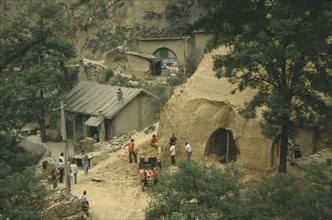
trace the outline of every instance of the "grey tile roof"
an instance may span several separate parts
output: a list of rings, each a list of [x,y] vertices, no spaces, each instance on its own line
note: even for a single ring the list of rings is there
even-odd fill
[[[98,117],[92,116],[83,124],[90,126],[98,127],[101,123],[101,122]]]
[[[97,116],[99,111],[102,111],[106,118],[111,119],[122,109],[136,97],[140,94],[143,93],[150,95],[151,94],[142,89],[139,89],[122,87],[106,85],[92,82],[85,81],[80,83],[76,86],[65,96],[66,110],[67,111],[89,115]],[[117,94],[118,88],[121,88],[123,95],[123,101],[119,102],[117,98]]]
[[[140,54],[139,52],[127,51],[126,54],[127,54],[140,57],[150,60],[152,60],[161,59],[152,55],[146,54],[142,52]]]

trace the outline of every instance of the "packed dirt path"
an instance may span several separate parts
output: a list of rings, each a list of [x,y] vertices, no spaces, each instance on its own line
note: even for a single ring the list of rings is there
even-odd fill
[[[111,220],[114,219],[144,219],[144,209],[148,206],[150,199],[147,191],[142,193],[138,173],[138,164],[134,163],[129,164],[128,154],[126,149],[121,149],[112,153],[108,153],[108,159],[99,162],[94,166],[90,168],[88,174],[85,176],[82,169],[80,169],[78,175],[78,183],[71,186],[71,190],[72,194],[79,197],[85,189],[87,192],[87,196],[91,209],[89,210],[91,219]],[[134,137],[136,146],[137,146],[146,141],[150,138],[150,135],[142,135]]]

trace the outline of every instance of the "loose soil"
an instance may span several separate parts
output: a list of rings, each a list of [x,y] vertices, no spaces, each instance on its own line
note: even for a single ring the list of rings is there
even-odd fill
[[[135,163],[130,164],[128,161],[128,155],[125,150],[121,150],[114,153],[109,153],[109,158],[106,160],[99,163],[90,169],[88,174],[84,175],[82,170],[79,171],[78,178],[78,184],[72,185],[72,194],[79,197],[85,189],[86,190],[91,209],[90,212],[92,219],[144,219],[144,210],[148,205],[150,198],[146,192],[141,192],[141,189],[138,174],[138,165]],[[97,182],[93,180],[97,180],[102,182]]]
[[[149,204],[150,199],[149,194],[149,188],[142,193],[138,171],[138,163],[129,163],[129,158],[126,148],[108,154],[108,159],[98,162],[97,164],[90,168],[88,174],[84,175],[82,168],[79,169],[78,178],[78,183],[71,186],[71,193],[79,198],[83,191],[86,190],[91,209],[89,211],[91,219],[100,219],[104,220],[113,219],[144,219],[144,210]],[[146,145],[147,141],[151,138],[152,134],[147,135],[142,132],[134,136],[136,146]],[[157,151],[154,149],[145,149],[148,151]],[[65,187],[63,183],[59,187]]]

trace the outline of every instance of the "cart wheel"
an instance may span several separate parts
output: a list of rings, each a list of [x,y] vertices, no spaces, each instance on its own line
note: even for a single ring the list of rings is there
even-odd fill
[[[142,193],[143,191],[144,193],[144,184],[145,186],[144,182],[141,182]]]

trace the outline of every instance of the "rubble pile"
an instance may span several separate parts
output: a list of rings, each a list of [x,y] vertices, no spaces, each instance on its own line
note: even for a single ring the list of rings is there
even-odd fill
[[[52,169],[56,169],[57,167],[57,163],[50,157],[44,157],[39,163],[36,167],[36,170],[37,174],[41,176],[42,180],[48,180],[52,177],[51,176]]]
[[[80,137],[77,138],[74,144],[74,152],[76,153],[80,153],[81,151],[90,152],[94,151],[94,145],[96,142],[96,140],[90,137],[84,138],[80,136]]]
[[[83,151],[87,152],[86,153],[99,151],[114,152],[121,148],[122,146],[130,140],[132,136],[133,136],[138,132],[135,130],[133,131],[125,134],[121,136],[120,137],[116,136],[112,139],[106,142],[97,142],[92,138],[88,137],[86,138],[80,137],[75,141],[74,146],[74,153],[79,154]]]
[[[82,203],[79,198],[70,194],[66,194],[65,189],[62,189],[58,188],[58,189],[50,191],[50,192],[47,197],[45,202],[47,207],[42,213],[41,218],[42,220],[55,219],[80,220],[84,219],[88,219],[88,217],[86,213],[82,210]]]
[[[108,142],[111,146],[112,148],[116,148],[118,149],[120,148],[125,144],[130,141],[130,140],[133,136],[137,134],[137,131],[135,130],[118,137],[117,136],[113,137],[113,139]]]
[[[156,157],[159,162],[160,156],[158,149],[150,146],[149,141],[147,141],[142,144],[136,146],[137,158],[137,163],[129,163],[128,154],[122,155],[118,155],[115,161],[113,161],[102,168],[99,168],[97,172],[92,176],[91,175],[91,180],[96,182],[95,184],[100,184],[98,185],[107,184],[107,182],[112,182],[112,184],[120,189],[129,186],[133,186],[135,187],[141,185],[138,171],[139,166],[140,158],[144,158],[146,161],[150,157]],[[112,147],[119,146],[119,148],[129,141],[132,135],[126,135],[123,140],[122,144],[112,145]],[[99,180],[98,182],[94,180]],[[116,166],[113,165],[116,164]]]
[[[129,163],[128,160],[128,155],[122,155],[117,157],[116,161],[113,162],[100,169],[92,176],[91,175],[91,180],[94,179],[103,180],[95,184],[103,184],[108,182],[112,182],[115,187],[122,188],[130,185],[133,186],[138,186],[140,185],[138,173],[138,163]],[[113,165],[116,164],[116,166]]]

